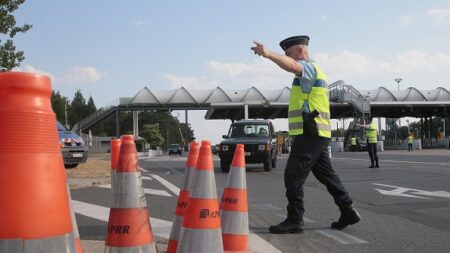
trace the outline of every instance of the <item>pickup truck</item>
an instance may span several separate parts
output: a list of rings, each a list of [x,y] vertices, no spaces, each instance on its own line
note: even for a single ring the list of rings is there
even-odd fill
[[[271,169],[276,167],[277,159],[277,148],[276,135],[272,123],[268,120],[240,120],[242,121],[237,121],[231,124],[227,135],[223,135],[224,140],[220,143],[218,152],[220,159],[220,164],[222,172],[228,172],[230,168],[230,164],[233,158],[236,144],[244,144],[245,158],[246,163],[262,163],[265,171],[270,171]]]

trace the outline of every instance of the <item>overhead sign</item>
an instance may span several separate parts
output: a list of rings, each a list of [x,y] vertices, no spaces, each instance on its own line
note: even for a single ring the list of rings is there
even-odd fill
[[[405,197],[423,199],[432,199],[429,197],[437,197],[450,198],[450,192],[442,191],[427,191],[410,188],[401,187],[397,186],[383,184],[373,183],[375,185],[382,186],[390,188],[395,188],[393,189],[387,190],[375,188],[375,190],[384,195],[394,196]]]

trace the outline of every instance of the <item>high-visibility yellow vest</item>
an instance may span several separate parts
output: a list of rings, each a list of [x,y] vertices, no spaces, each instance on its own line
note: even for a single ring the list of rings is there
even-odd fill
[[[413,144],[413,137],[412,136],[408,136],[408,142],[409,144]]]
[[[357,138],[353,137],[351,139],[351,145],[355,146],[356,144],[356,139]]]
[[[371,143],[377,143],[377,127],[375,123],[372,123],[369,127],[367,131],[368,142]]]
[[[311,62],[316,70],[316,79],[314,85],[309,93],[304,93],[301,84],[301,78],[297,76],[294,78],[290,94],[288,114],[289,130],[290,135],[303,135],[303,119],[302,115],[304,102],[308,101],[310,112],[316,110],[320,113],[315,119],[318,130],[318,135],[322,137],[331,138],[330,109],[326,75],[324,73],[315,62]]]

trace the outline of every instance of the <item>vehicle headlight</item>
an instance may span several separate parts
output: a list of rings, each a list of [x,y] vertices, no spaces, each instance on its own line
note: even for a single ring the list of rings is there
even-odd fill
[[[222,145],[222,150],[224,151],[228,151],[228,146],[226,145]]]
[[[265,150],[265,145],[258,145],[258,150],[261,151]]]

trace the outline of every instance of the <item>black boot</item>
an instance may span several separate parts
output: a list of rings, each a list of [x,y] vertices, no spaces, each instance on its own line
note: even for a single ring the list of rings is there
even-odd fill
[[[372,166],[369,166],[369,168],[374,168],[374,165],[370,165]]]
[[[344,208],[340,208],[341,213],[340,217],[338,221],[331,224],[331,228],[339,230],[343,229],[349,225],[351,225],[355,224],[360,221],[361,218],[359,214],[356,210],[356,209],[351,206]]]
[[[269,231],[274,234],[278,234],[297,233],[302,233],[304,224],[303,220],[300,220],[296,222],[291,220],[288,218],[287,217],[284,221],[277,225],[274,225],[269,227]]]
[[[379,168],[380,167],[378,163],[375,165],[375,168]]]

